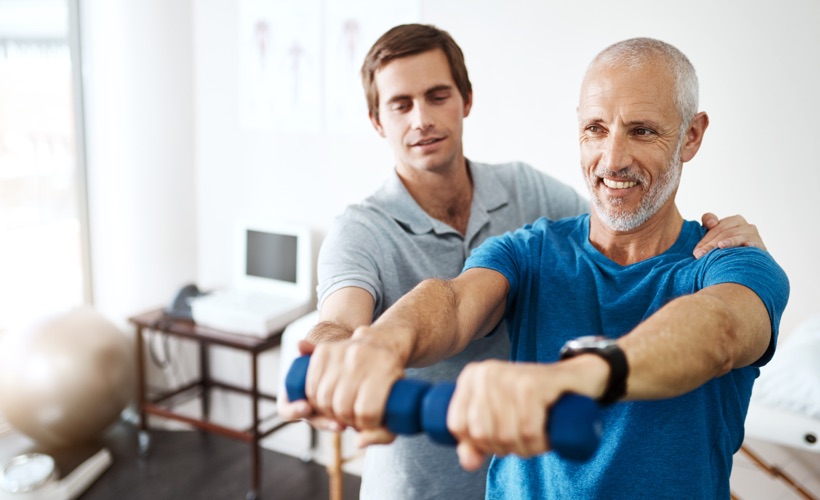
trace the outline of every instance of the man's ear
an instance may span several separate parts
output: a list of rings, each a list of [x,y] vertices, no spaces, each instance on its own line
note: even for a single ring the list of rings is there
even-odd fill
[[[687,162],[691,160],[699,150],[706,130],[709,124],[709,120],[708,115],[704,112],[698,112],[691,121],[683,139],[683,144],[680,157],[682,162]]]
[[[374,112],[369,112],[369,118],[373,127],[382,138],[386,137],[383,128],[380,123],[378,116]]]
[[[471,109],[473,99],[472,90],[468,95],[467,101],[464,104],[464,112],[463,116],[464,118],[468,117]]]

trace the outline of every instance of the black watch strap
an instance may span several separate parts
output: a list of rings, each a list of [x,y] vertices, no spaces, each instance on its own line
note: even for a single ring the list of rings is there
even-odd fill
[[[593,354],[599,356],[606,361],[610,368],[610,372],[606,388],[603,394],[597,401],[603,405],[609,405],[623,398],[626,393],[626,383],[629,370],[627,360],[625,354],[617,344],[612,343],[604,347],[569,349],[563,350],[561,354],[561,359],[567,359],[582,354]]]

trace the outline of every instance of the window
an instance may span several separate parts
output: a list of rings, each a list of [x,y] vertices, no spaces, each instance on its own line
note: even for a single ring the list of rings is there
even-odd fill
[[[0,0],[0,332],[13,325],[28,323],[47,313],[90,302],[90,292],[82,142],[81,100],[76,29],[77,0]]]

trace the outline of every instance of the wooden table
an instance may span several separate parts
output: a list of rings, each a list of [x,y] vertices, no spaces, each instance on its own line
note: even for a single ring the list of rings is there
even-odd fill
[[[138,409],[140,416],[138,439],[140,453],[146,455],[150,447],[150,436],[147,421],[147,414],[154,415],[186,423],[198,429],[218,434],[246,442],[251,445],[251,487],[245,498],[254,499],[259,497],[260,477],[260,440],[291,422],[282,422],[265,429],[261,428],[262,419],[259,414],[259,404],[262,399],[276,402],[275,395],[263,394],[258,387],[258,355],[280,345],[282,331],[276,332],[265,338],[231,333],[198,325],[191,321],[171,318],[158,309],[128,318],[136,327],[137,379]],[[147,393],[145,378],[145,331],[153,331],[198,342],[200,370],[199,377],[192,382],[151,397]],[[210,391],[217,388],[250,396],[252,423],[248,429],[235,429],[209,421],[210,409]],[[225,347],[248,353],[251,361],[251,381],[249,389],[211,379],[209,349],[212,345]],[[175,412],[169,400],[197,390],[201,405],[201,418],[195,418]]]

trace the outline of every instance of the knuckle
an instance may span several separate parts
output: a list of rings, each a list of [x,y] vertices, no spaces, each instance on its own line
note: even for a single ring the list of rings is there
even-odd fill
[[[347,425],[350,425],[354,423],[355,416],[354,412],[345,406],[338,405],[334,407],[334,414],[336,418]]]
[[[531,425],[526,427],[522,431],[521,439],[528,449],[533,449],[539,446],[539,444],[543,442],[544,438],[543,430]]]
[[[373,429],[379,427],[381,423],[380,416],[374,409],[363,407],[360,404],[355,410],[351,416],[351,420],[355,420],[356,427],[364,429]]]
[[[506,428],[501,428],[495,438],[495,444],[503,449],[507,450],[511,449],[515,446],[518,441],[517,437],[514,432]]]

